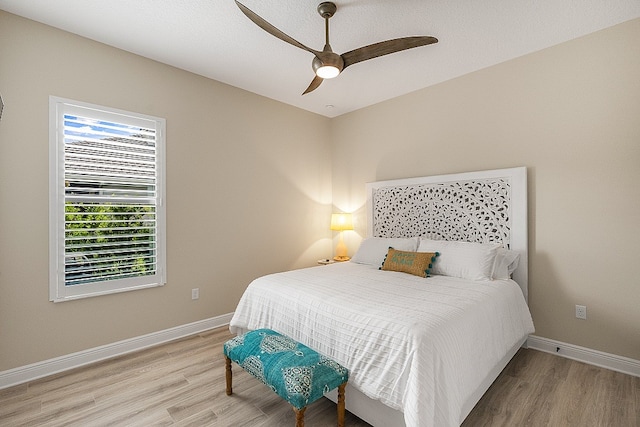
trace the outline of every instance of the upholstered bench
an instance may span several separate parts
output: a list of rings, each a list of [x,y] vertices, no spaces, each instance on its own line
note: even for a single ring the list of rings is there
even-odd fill
[[[338,398],[337,407],[339,427],[344,427],[345,396],[344,391],[348,378],[348,370],[336,362],[321,355],[312,349],[288,337],[269,329],[258,329],[233,338],[224,344],[224,352],[226,363],[226,395],[232,395],[232,376],[231,361],[235,362],[246,371],[260,380],[293,406],[296,416],[296,427],[304,427],[304,413],[308,404],[312,403],[333,389],[338,388]]]

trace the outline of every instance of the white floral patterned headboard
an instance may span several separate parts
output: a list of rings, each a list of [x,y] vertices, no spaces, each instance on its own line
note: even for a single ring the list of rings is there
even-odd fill
[[[377,237],[409,237],[420,236],[438,240],[449,240],[485,243],[496,242],[520,253],[520,263],[512,278],[520,285],[526,299],[528,295],[527,196],[526,167],[515,168],[375,182],[367,184],[367,235]]]

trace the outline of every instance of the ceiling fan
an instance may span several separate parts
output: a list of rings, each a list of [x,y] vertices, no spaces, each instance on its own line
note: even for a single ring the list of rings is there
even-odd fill
[[[319,4],[317,10],[321,17],[325,19],[325,45],[322,51],[312,49],[299,42],[278,29],[236,0],[236,4],[245,15],[261,28],[276,37],[292,45],[307,51],[314,55],[312,67],[316,75],[302,95],[309,93],[319,87],[323,80],[336,77],[347,67],[356,63],[404,50],[431,44],[439,42],[435,37],[427,36],[420,36],[406,37],[388,40],[358,48],[340,55],[333,52],[329,42],[329,19],[333,16],[337,9],[336,5],[332,2],[323,2]]]

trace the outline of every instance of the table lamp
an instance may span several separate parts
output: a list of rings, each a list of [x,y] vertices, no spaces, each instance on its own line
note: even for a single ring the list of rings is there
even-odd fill
[[[336,255],[334,258],[335,261],[346,261],[350,259],[347,255],[347,248],[344,242],[343,237],[343,230],[353,230],[352,218],[351,214],[347,213],[334,213],[331,217],[331,222],[330,229],[336,231],[340,232],[338,244],[336,248]]]

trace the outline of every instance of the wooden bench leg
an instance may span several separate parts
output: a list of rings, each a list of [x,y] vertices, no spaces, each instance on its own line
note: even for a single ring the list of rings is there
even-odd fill
[[[298,409],[294,407],[294,411],[296,415],[296,427],[304,427],[304,414],[306,410],[306,407],[304,407],[298,410]]]
[[[338,419],[337,423],[338,427],[344,427],[345,413],[345,387],[347,383],[345,382],[338,387],[337,411],[337,419]]]
[[[230,358],[225,356],[226,379],[226,394],[228,395],[232,395],[232,373],[231,360]]]

